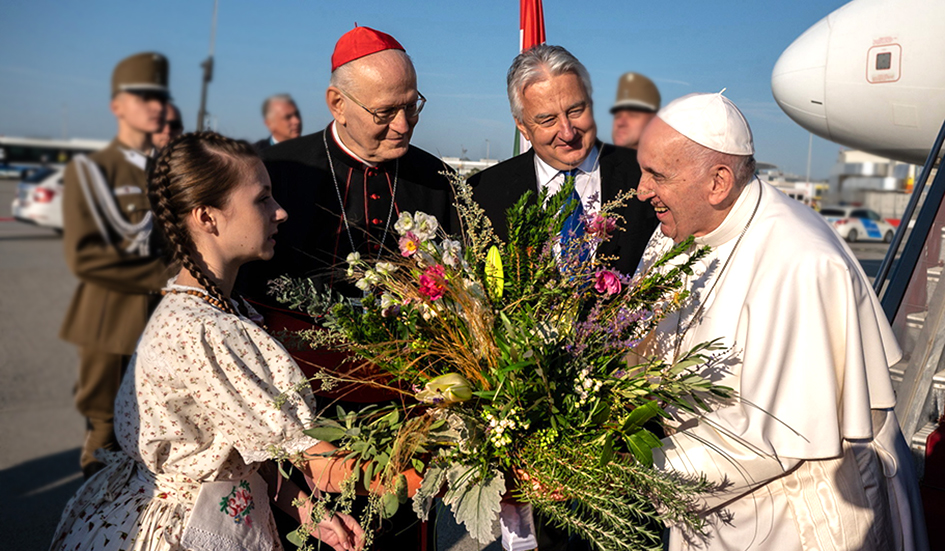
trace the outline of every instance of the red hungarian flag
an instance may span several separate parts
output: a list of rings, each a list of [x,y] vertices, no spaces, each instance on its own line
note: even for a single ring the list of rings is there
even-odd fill
[[[520,53],[536,45],[546,43],[542,3],[541,0],[520,0]],[[530,143],[520,133],[516,127],[513,154],[517,155],[530,149]]]
[[[536,45],[546,43],[542,4],[541,0],[520,0],[520,53]]]

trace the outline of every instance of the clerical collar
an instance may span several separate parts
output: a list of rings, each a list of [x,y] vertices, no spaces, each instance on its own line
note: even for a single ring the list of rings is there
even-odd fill
[[[736,238],[744,229],[756,208],[761,192],[761,182],[755,177],[742,191],[732,208],[718,228],[703,236],[695,238],[695,243],[700,246],[707,245],[716,248]]]
[[[535,162],[537,181],[540,189],[548,188],[552,181],[561,171],[546,163],[536,152],[535,157]],[[577,167],[581,172],[589,174],[596,170],[599,164],[598,147],[595,145],[581,164]]]
[[[149,156],[137,150],[119,143],[118,147],[127,162],[139,168],[144,171],[146,168],[149,157],[153,156],[154,151],[153,147]]]
[[[377,164],[365,160],[356,154],[345,145],[340,138],[337,132],[335,120],[330,123],[332,136],[336,145],[338,145],[341,150],[352,158],[367,166],[376,167]]]

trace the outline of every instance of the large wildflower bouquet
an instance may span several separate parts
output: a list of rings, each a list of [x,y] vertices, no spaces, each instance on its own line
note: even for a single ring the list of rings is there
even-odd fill
[[[569,200],[573,181],[557,193],[522,198],[508,211],[509,242],[499,241],[466,183],[457,181],[457,207],[463,228],[461,236],[443,236],[436,219],[421,212],[402,213],[396,225],[400,247],[372,265],[355,253],[347,257],[347,274],[365,294],[361,300],[325,300],[302,282],[281,280],[274,287],[283,302],[323,319],[321,327],[297,335],[314,347],[345,351],[354,363],[368,361],[387,376],[383,383],[376,378],[321,374],[320,385],[359,382],[389,388],[399,399],[353,411],[337,408],[308,434],[337,444],[340,453],[357,463],[348,492],[322,506],[349,511],[356,477],[374,490],[361,525],[368,527],[407,502],[400,473],[412,466],[423,475],[421,490],[412,499],[412,509],[424,520],[438,495],[479,542],[491,542],[503,499],[530,505],[541,517],[587,539],[598,549],[659,549],[662,523],[682,523],[698,531],[702,522],[694,510],[694,495],[708,489],[705,481],[663,473],[652,468],[652,450],[660,446],[659,427],[667,406],[692,410],[706,407],[706,397],[726,397],[728,392],[695,374],[703,364],[715,360],[714,344],[702,344],[672,364],[632,352],[639,342],[688,295],[681,281],[705,251],[699,251],[669,269],[657,270],[691,246],[683,242],[647,273],[632,277],[606,268],[608,259],[595,254],[600,244],[621,229],[616,209],[630,199],[629,193],[582,220],[583,231],[561,233],[578,202]]]

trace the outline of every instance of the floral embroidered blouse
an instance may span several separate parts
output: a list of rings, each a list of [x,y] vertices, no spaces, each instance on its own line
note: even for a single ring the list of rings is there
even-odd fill
[[[122,451],[101,453],[107,467],[88,480],[66,506],[50,550],[169,551],[187,547],[198,549],[247,549],[265,551],[282,549],[268,506],[265,485],[256,473],[258,463],[278,454],[299,452],[319,443],[301,432],[311,426],[316,416],[314,398],[302,372],[279,343],[248,318],[225,313],[171,280],[168,293],[154,312],[140,340],[116,399],[115,429]],[[230,481],[238,493],[214,497],[209,517],[224,515],[238,525],[254,510],[261,515],[238,544],[214,534],[188,542],[185,528],[191,518],[204,519],[208,512],[194,507],[201,490],[216,481]],[[263,483],[250,494],[249,484]]]
[[[153,472],[168,475],[178,474],[197,480],[238,477],[244,475],[248,464],[271,458],[273,448],[293,453],[312,446],[318,442],[302,433],[316,418],[314,397],[303,382],[304,376],[281,344],[249,319],[225,313],[196,296],[179,293],[166,295],[153,315],[142,336],[123,386],[133,386],[134,392],[120,392],[116,404],[116,435],[122,449]],[[274,403],[281,394],[301,387],[305,393],[289,392],[288,400],[278,409]],[[189,288],[171,284],[168,289],[185,291]]]

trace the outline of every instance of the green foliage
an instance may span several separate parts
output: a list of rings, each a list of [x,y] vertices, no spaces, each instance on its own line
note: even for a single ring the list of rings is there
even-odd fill
[[[565,221],[578,204],[570,199],[574,181],[568,181],[558,193],[527,193],[508,211],[509,243],[499,241],[465,182],[457,182],[457,205],[463,226],[461,255],[447,236],[417,235],[430,220],[421,213],[402,213],[396,228],[416,251],[371,265],[352,254],[347,268],[353,282],[366,291],[363,300],[332,299],[307,282],[280,281],[276,287],[281,300],[321,320],[321,328],[296,335],[314,347],[328,347],[368,361],[397,383],[398,403],[349,411],[337,407],[334,418],[321,418],[306,434],[338,445],[338,453],[355,464],[355,475],[364,488],[380,480],[386,489],[372,493],[362,524],[369,527],[407,501],[400,472],[411,466],[424,476],[411,506],[421,519],[427,517],[434,497],[445,488],[444,501],[474,537],[484,543],[490,541],[508,477],[516,478],[518,496],[550,520],[588,539],[599,549],[659,549],[662,523],[670,520],[698,531],[702,521],[694,511],[694,494],[712,489],[702,480],[688,480],[653,468],[661,441],[650,429],[668,419],[667,408],[698,412],[732,397],[732,390],[715,385],[701,373],[724,357],[718,342],[701,343],[672,362],[628,353],[666,316],[687,301],[686,277],[709,249],[695,247],[692,237],[661,256],[651,269],[632,278],[609,270],[605,258],[588,253],[609,237],[609,224],[618,220],[613,211],[630,198],[629,193],[601,207],[594,231],[561,245],[558,238]],[[354,481],[346,481],[350,488],[335,505],[339,511],[349,507]]]
[[[665,522],[682,523],[699,532],[704,521],[694,513],[694,496],[714,489],[703,478],[695,479],[661,473],[627,456],[619,454],[604,465],[598,459],[599,449],[582,445],[580,440],[565,438],[558,446],[546,447],[531,439],[523,446],[521,460],[527,467],[532,484],[518,485],[519,498],[533,504],[538,514],[554,524],[582,537],[599,549],[630,550],[661,549],[661,532]],[[535,490],[536,488],[552,488],[554,492]]]
[[[500,509],[501,499],[506,490],[505,478],[501,472],[491,471],[485,476],[479,476],[477,469],[455,464],[447,473],[449,488],[443,498],[444,503],[450,507],[457,521],[465,525],[470,535],[480,543],[487,544],[494,540],[494,531]]]

